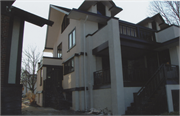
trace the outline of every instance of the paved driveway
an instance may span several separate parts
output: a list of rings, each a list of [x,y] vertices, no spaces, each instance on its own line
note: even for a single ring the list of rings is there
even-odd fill
[[[77,112],[70,110],[57,110],[52,108],[48,108],[36,106],[30,106],[29,104],[29,100],[22,100],[22,115],[87,115],[87,114],[79,112]]]

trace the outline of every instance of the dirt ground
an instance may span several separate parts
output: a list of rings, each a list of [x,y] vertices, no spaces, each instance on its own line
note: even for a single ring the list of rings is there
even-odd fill
[[[56,110],[52,108],[47,108],[36,106],[30,106],[29,101],[29,100],[23,98],[22,101],[22,115],[88,115],[85,113],[77,112],[70,110]]]

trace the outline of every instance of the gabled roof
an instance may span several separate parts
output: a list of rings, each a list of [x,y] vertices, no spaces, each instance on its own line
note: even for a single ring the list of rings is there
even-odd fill
[[[68,14],[66,15],[68,15],[71,10],[71,9],[66,8],[57,6],[55,5],[50,4],[49,12],[49,16],[48,19],[54,21],[54,25],[51,27],[48,26],[47,29],[45,44],[44,52],[52,52],[54,43],[56,40],[58,36],[60,28],[61,28],[60,24],[63,19],[64,15]]]
[[[146,17],[148,18],[144,19],[136,24],[141,25],[148,23],[149,22],[156,21],[160,23],[158,24],[162,24],[165,23],[165,22],[160,14],[159,13],[151,17]]]
[[[114,2],[110,0],[108,1],[101,1],[95,0],[97,1],[91,1],[85,0],[78,9],[83,11],[87,11],[91,6],[96,4],[97,2],[101,2],[108,7],[111,12],[111,16],[113,17],[114,16],[123,10],[122,8],[116,6]]]

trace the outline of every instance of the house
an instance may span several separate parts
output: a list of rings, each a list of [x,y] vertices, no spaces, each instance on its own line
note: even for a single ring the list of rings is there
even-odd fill
[[[22,46],[23,38],[24,26],[24,22],[26,21],[41,27],[46,24],[50,26],[54,23],[53,22],[40,17],[23,10],[13,6],[11,5],[16,1],[14,0],[10,1],[1,1],[1,114],[4,115],[12,115],[10,114],[16,115],[20,115],[21,113],[22,90],[22,84],[20,84],[20,80],[21,62]]]
[[[70,9],[54,5],[50,5],[49,16],[49,20],[55,21],[53,27],[48,27],[44,52],[49,52],[53,54],[53,57],[43,57],[41,62],[39,64],[39,68],[37,72],[37,96],[36,101],[39,106],[50,107],[61,109],[64,107],[77,111],[87,111],[92,108],[99,109],[109,109],[114,115],[131,114],[160,114],[166,112],[178,111],[179,106],[177,101],[179,101],[178,93],[179,89],[179,44],[180,30],[179,26],[166,24],[160,14],[149,17],[135,24],[121,20],[113,16],[122,11],[122,8],[116,6],[113,1],[84,1],[78,9]]]

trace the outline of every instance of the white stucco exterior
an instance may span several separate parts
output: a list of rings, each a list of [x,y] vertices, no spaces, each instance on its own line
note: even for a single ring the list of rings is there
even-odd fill
[[[165,29],[161,31],[156,33],[156,38],[157,42],[161,42],[161,43],[175,38],[180,36],[180,28],[176,26],[172,26],[170,27]]]
[[[53,57],[57,57],[57,47],[62,43],[62,59],[58,59],[54,58],[50,59],[46,58],[43,58],[43,64],[46,65],[63,66],[64,68],[66,63],[71,59],[73,59],[73,70],[63,75],[62,86],[64,90],[72,90],[72,105],[71,109],[78,111],[86,111],[92,108],[99,109],[103,109],[107,108],[112,111],[113,115],[120,115],[125,114],[125,112],[132,102],[134,102],[133,93],[138,92],[141,87],[124,87],[123,73],[122,68],[121,38],[119,27],[119,19],[115,18],[108,18],[107,23],[104,27],[99,28],[98,21],[90,21],[91,15],[87,13],[85,20],[83,16],[77,19],[70,18],[70,22],[63,32],[61,32],[61,27],[63,19],[65,12],[61,12],[61,10],[52,9],[50,17],[55,22],[55,26],[49,29],[47,37],[48,39],[47,46],[52,46],[53,53]],[[94,88],[94,72],[101,70],[103,70],[102,57],[97,55],[93,55],[93,50],[99,47],[104,43],[108,43],[107,50],[109,59],[110,69],[110,77],[111,81],[110,85],[106,88]],[[180,35],[177,31],[180,29],[175,26],[170,27],[156,33],[157,42],[161,43],[175,38]],[[169,49],[170,53],[170,59],[172,64],[179,65],[179,46],[169,47],[164,48]],[[75,29],[75,45],[69,49],[68,44],[69,34]],[[92,5],[87,11],[93,13],[97,13],[97,5]],[[43,71],[43,79],[44,81],[47,77],[46,67],[42,67]],[[110,13],[109,7],[105,6],[106,16],[111,16],[111,11]],[[147,23],[149,24],[145,24],[145,27],[152,28],[152,23]],[[157,30],[160,30],[159,24],[160,23],[156,22]],[[38,87],[38,91],[42,91],[42,87]],[[51,42],[49,42],[51,37],[53,38]],[[41,105],[41,99],[38,105]],[[83,90],[86,86],[88,89]],[[147,60],[145,66],[147,67]],[[42,97],[44,95],[38,94]],[[53,32],[55,33],[53,36]]]

